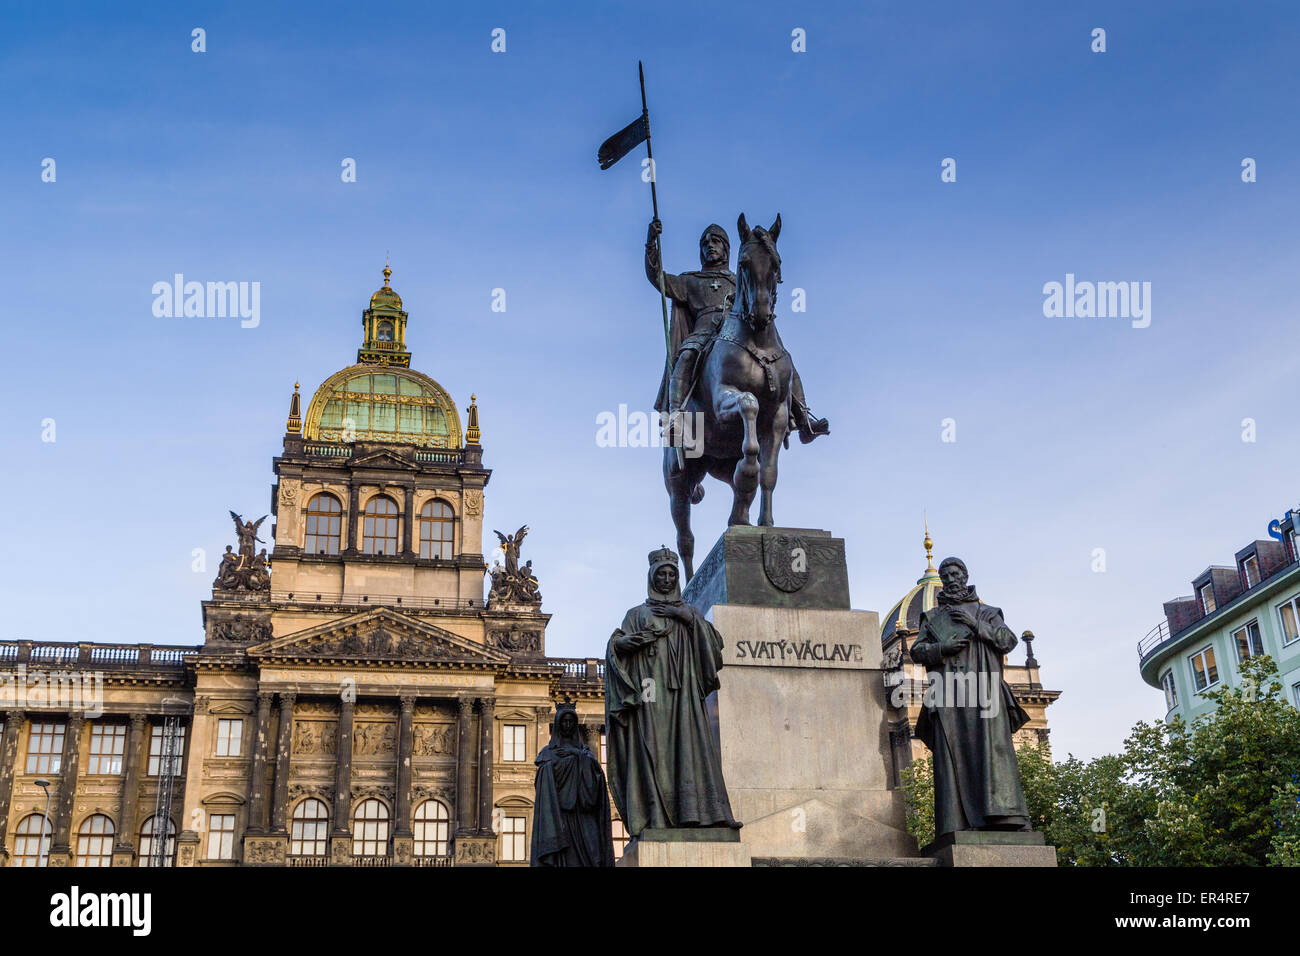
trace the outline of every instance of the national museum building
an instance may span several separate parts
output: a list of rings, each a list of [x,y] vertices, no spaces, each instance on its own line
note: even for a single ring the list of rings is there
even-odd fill
[[[239,548],[226,548],[210,599],[202,602],[204,641],[201,646],[0,642],[0,671],[9,674],[0,741],[0,866],[442,865],[527,864],[534,786],[534,758],[547,741],[556,702],[574,700],[592,750],[601,749],[603,661],[546,658],[546,622],[531,565],[519,568],[517,540],[484,599],[483,512],[488,481],[472,398],[464,431],[456,405],[439,383],[411,368],[406,343],[407,314],[384,269],[384,282],[363,313],[363,342],[354,364],[327,378],[303,412],[295,385],[280,456],[275,458],[270,533],[236,517]],[[259,531],[272,539],[272,555],[259,548]]]
[[[551,658],[544,653],[547,622],[536,577],[518,558],[526,527],[502,540],[506,565],[494,569],[484,598],[483,501],[491,473],[484,465],[477,408],[471,395],[464,430],[456,404],[438,382],[410,368],[406,312],[384,269],[384,282],[362,314],[363,340],[355,363],[327,378],[304,409],[295,384],[275,472],[269,530],[234,513],[236,544],[227,548],[202,611],[204,642],[198,646],[0,641],[0,866],[397,866],[528,865],[536,755],[547,743],[557,702],[573,700],[589,747],[604,761],[603,660]],[[882,637],[890,681],[915,690],[893,714],[895,767],[925,753],[913,734],[925,674],[906,654],[923,612],[934,606],[940,582],[932,564],[885,619]],[[1006,679],[1031,718],[1016,744],[1047,739],[1046,708],[1060,692],[1043,689],[1027,632],[1027,661],[1006,669]],[[615,854],[621,854],[627,834],[614,819]]]

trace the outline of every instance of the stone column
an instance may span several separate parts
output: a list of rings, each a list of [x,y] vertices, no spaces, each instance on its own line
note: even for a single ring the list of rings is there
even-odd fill
[[[71,826],[79,768],[80,742],[85,720],[82,714],[73,714],[67,719],[62,757],[59,793],[48,863],[50,867],[69,866],[71,862]]]
[[[200,836],[198,831],[190,828],[194,824],[206,824],[206,814],[198,812],[202,810],[201,804],[203,773],[205,764],[203,748],[209,739],[208,733],[211,699],[207,696],[196,694],[193,699],[192,720],[187,727],[182,721],[177,729],[184,735],[180,741],[182,749],[180,754],[182,773],[175,782],[173,810],[179,831],[176,840],[176,867],[191,867],[197,863]],[[199,748],[197,758],[195,754],[196,743]]]
[[[491,697],[479,698],[480,713],[479,783],[478,790],[478,829],[483,835],[492,834],[494,742],[494,701]]]
[[[415,491],[414,482],[404,488],[405,503],[404,514],[403,553],[408,556],[417,556],[419,552],[419,547],[413,533],[414,529],[414,505]]]
[[[471,778],[473,745],[472,740],[472,700],[467,697],[459,697],[458,702],[457,792],[457,831],[468,832],[474,828],[474,816],[472,808],[472,791]]]
[[[11,802],[13,780],[16,772],[18,741],[20,731],[25,719],[24,711],[19,709],[6,710],[3,736],[0,740],[0,866],[5,865],[9,855],[6,846],[6,835]]]
[[[331,859],[336,864],[350,863],[352,852],[350,826],[353,722],[355,702],[345,697],[341,702],[340,715],[337,726],[336,766],[333,832],[330,843]]]
[[[413,726],[416,698],[415,694],[401,694],[400,707],[394,816],[393,855],[395,861],[400,865],[409,863],[413,853],[413,831],[411,815],[412,763],[413,747]]]
[[[347,518],[348,534],[348,539],[345,551],[352,554],[359,553],[360,549],[362,518],[359,512],[359,487],[355,482],[350,484],[349,493],[349,501]]]
[[[113,866],[132,866],[135,848],[134,841],[139,792],[140,760],[143,748],[144,734],[147,719],[144,713],[130,713],[130,723],[125,747],[123,777],[119,812],[115,823],[116,837],[113,855]]]
[[[267,750],[272,694],[268,693],[258,693],[257,720],[249,783],[249,813],[246,828],[247,832],[258,834],[264,833],[266,828],[266,812],[267,796],[265,786],[267,755]]]
[[[286,823],[292,735],[293,712],[296,694],[283,692],[280,696],[279,719],[274,790],[272,810],[272,830],[281,835],[287,831]]]
[[[348,832],[350,827],[351,771],[353,727],[355,703],[349,700],[342,700],[337,728],[335,795],[335,832]]]

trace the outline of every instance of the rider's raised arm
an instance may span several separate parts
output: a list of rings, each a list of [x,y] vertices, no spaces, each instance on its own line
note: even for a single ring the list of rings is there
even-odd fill
[[[660,264],[659,253],[654,240],[647,240],[645,254],[645,268],[647,279],[658,290]],[[683,301],[687,300],[687,293],[679,275],[663,273],[664,290],[667,297],[675,301]]]

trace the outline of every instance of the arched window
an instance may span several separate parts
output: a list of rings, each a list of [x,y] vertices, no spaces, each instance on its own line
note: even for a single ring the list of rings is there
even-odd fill
[[[14,866],[23,867],[35,867],[47,865],[49,844],[52,837],[50,828],[44,814],[34,813],[22,818],[15,832],[14,857]]]
[[[426,503],[421,509],[419,526],[420,542],[420,557],[450,559],[453,555],[453,512],[450,506],[443,501],[433,500]]]
[[[364,510],[362,545],[362,553],[369,554],[394,555],[398,554],[398,511],[396,503],[390,498],[383,496],[376,496],[368,501]]]
[[[422,803],[416,810],[414,817],[414,852],[417,857],[426,857],[447,856],[449,851],[449,833],[450,815],[447,807],[439,801],[431,799]]]
[[[378,341],[389,342],[393,341],[393,326],[391,322],[387,321],[383,321],[378,324],[377,331],[377,337]]]
[[[111,867],[113,843],[115,828],[112,820],[104,814],[95,814],[84,820],[78,831],[75,865],[79,867]]]
[[[389,811],[385,804],[377,799],[372,798],[361,801],[354,812],[353,823],[353,855],[371,857],[386,856],[388,852],[389,820]]]
[[[341,521],[342,509],[339,500],[332,495],[321,493],[312,497],[308,504],[306,516],[306,535],[304,549],[305,553],[335,555],[339,554],[341,545]]]
[[[298,804],[292,815],[290,855],[295,856],[325,857],[327,850],[327,840],[329,821],[328,807],[319,799],[309,798]]]
[[[138,867],[150,867],[154,865],[153,856],[155,845],[155,816],[145,820],[140,833]],[[165,820],[165,838],[163,833],[158,833],[156,838],[165,839],[163,867],[175,866],[175,824],[169,819]],[[164,830],[164,821],[158,821],[157,830]]]

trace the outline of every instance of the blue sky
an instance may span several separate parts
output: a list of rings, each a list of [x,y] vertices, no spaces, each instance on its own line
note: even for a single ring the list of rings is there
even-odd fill
[[[527,545],[545,595],[552,655],[598,655],[626,607],[642,598],[646,551],[673,540],[655,449],[596,447],[596,415],[621,405],[649,409],[662,360],[659,305],[640,263],[650,199],[634,156],[603,173],[593,160],[598,143],[637,115],[636,59],[646,61],[668,269],[693,269],[702,226],[783,218],[780,329],[833,436],[783,456],[776,521],[846,537],[854,606],[885,612],[923,571],[921,514],[926,510],[938,553],[963,555],[983,598],[1002,607],[1012,628],[1035,630],[1044,683],[1065,693],[1049,714],[1058,755],[1112,752],[1135,720],[1163,715],[1161,696],[1138,679],[1135,644],[1203,567],[1224,562],[1296,501],[1293,413],[1299,360],[1293,337],[1299,139],[1294,121],[1300,17],[1292,4],[979,4],[659,4],[651,17],[642,4],[382,5],[140,4],[129,9],[10,3],[0,15],[0,174],[2,322],[10,343],[1,424],[9,541],[0,570],[0,637],[197,644],[212,574],[191,571],[192,548],[216,556],[232,538],[228,510],[263,513],[293,381],[307,392],[356,357],[360,315],[388,254],[408,311],[412,359],[464,405],[478,393],[488,467],[487,527],[533,526]],[[153,317],[151,286],[180,272],[192,279],[261,282],[261,323]],[[1152,323],[1043,317],[1042,285],[1065,278],[1152,283]],[[701,559],[725,523],[727,489],[713,482],[694,520]],[[1107,29],[1107,53],[1090,52],[1092,28]],[[207,53],[190,52],[192,28],[207,30]],[[340,182],[342,158],[357,160],[357,183]],[[1258,182],[1241,182],[1242,158],[1258,161]],[[788,311],[792,289],[806,289],[807,312]],[[939,181],[944,157],[957,160],[957,182]],[[792,29],[807,30],[807,53],[791,52]],[[491,312],[492,289],[506,289],[507,312]],[[43,158],[57,161],[57,182],[41,182]],[[506,53],[490,52],[495,27],[506,29]],[[956,419],[957,442],[941,442],[943,419]],[[1242,419],[1256,420],[1257,441],[1242,442]],[[1106,573],[1090,570],[1096,547],[1106,548]],[[45,418],[56,420],[57,441],[40,441]]]

